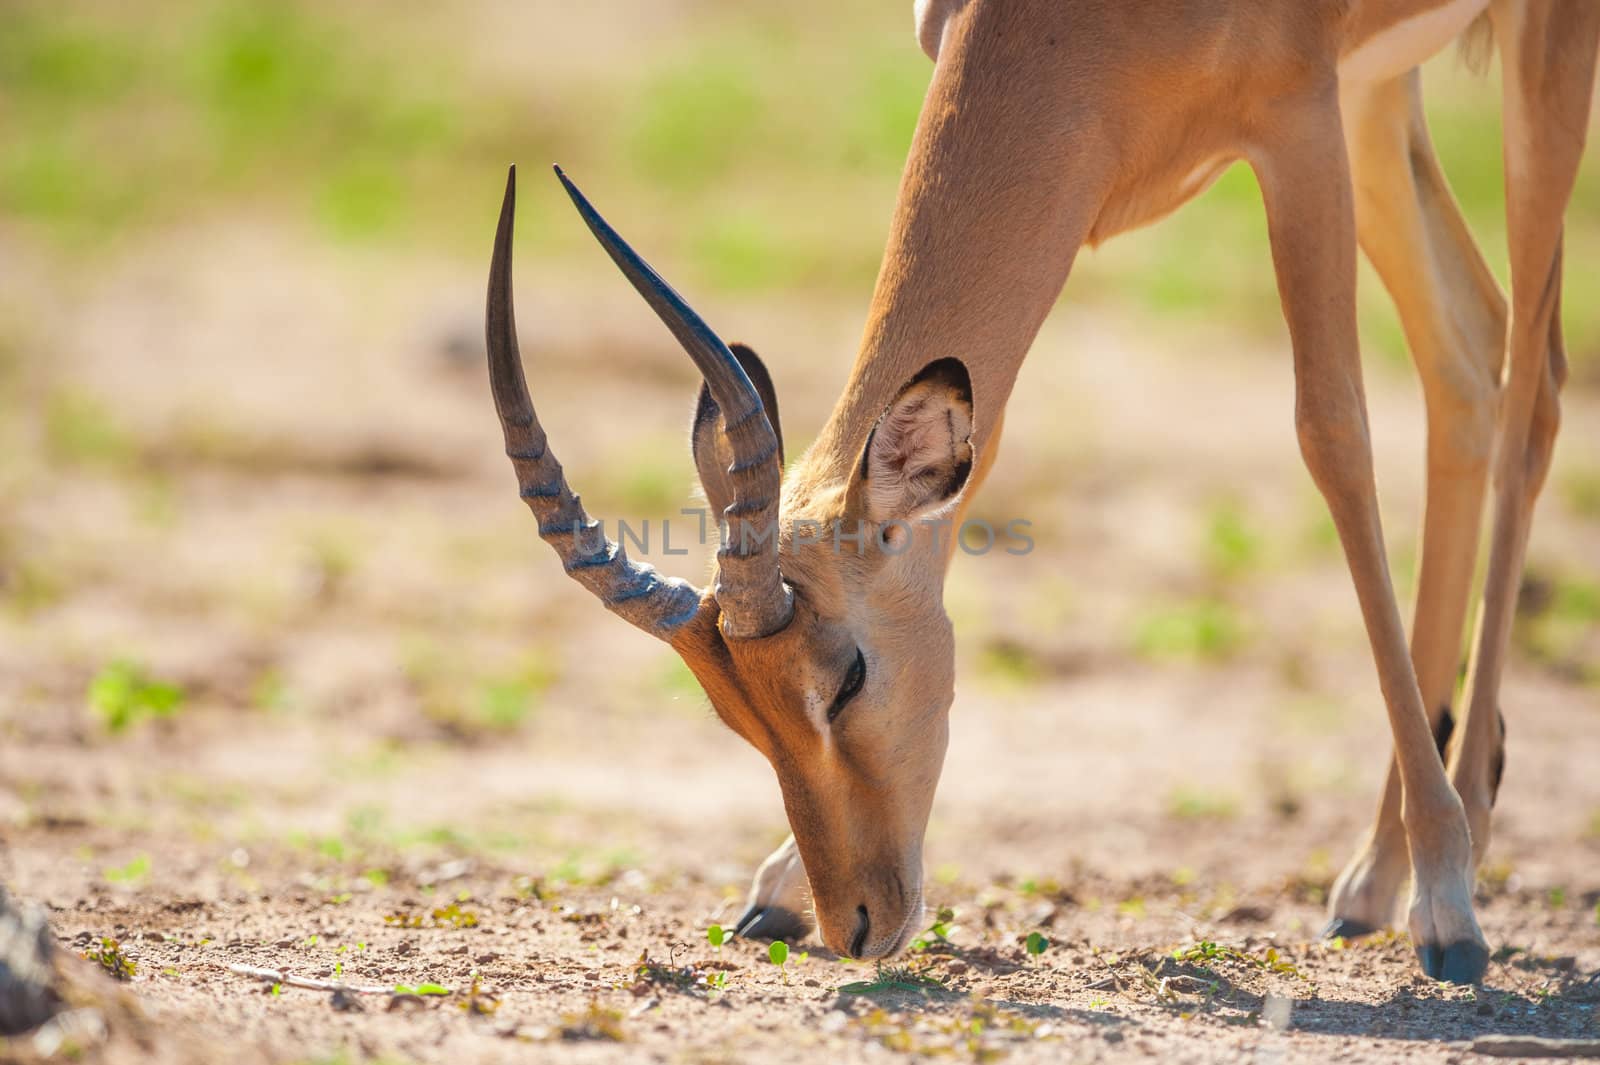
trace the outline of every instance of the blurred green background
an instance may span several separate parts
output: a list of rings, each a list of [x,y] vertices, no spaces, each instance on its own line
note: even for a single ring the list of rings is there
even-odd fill
[[[143,1],[125,4],[9,3],[0,40],[0,217],[13,232],[71,255],[93,257],[108,243],[203,216],[246,211],[333,241],[481,256],[486,215],[508,160],[537,170],[558,160],[614,211],[626,204],[627,231],[700,291],[854,296],[864,301],[876,269],[894,192],[931,66],[915,44],[905,3],[610,5],[452,5],[450,12],[421,4]],[[1120,307],[1180,327],[1195,318],[1279,330],[1260,199],[1249,171],[1238,165],[1198,202],[1169,221],[1082,258],[1066,298]],[[1432,130],[1454,188],[1497,270],[1504,261],[1498,75],[1471,76],[1449,52],[1426,73]],[[1579,381],[1600,381],[1600,301],[1584,295],[1585,271],[1573,268],[1564,311]],[[584,246],[581,229],[543,213],[564,208],[551,195],[525,196],[523,241],[535,254],[557,259]],[[1567,221],[1569,262],[1600,262],[1600,167],[1586,166]],[[1403,338],[1379,288],[1368,282],[1362,296],[1368,349],[1403,361]]]

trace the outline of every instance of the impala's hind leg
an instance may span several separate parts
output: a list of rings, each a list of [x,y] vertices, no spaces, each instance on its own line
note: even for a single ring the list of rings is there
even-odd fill
[[[1294,352],[1297,433],[1306,465],[1326,501],[1344,549],[1375,660],[1390,725],[1403,792],[1401,820],[1405,827],[1414,885],[1407,921],[1420,959],[1428,975],[1464,983],[1481,979],[1489,955],[1472,909],[1470,839],[1462,805],[1445,774],[1425,711],[1389,575],[1378,508],[1356,330],[1354,208],[1334,72],[1329,70],[1325,82],[1302,99],[1277,99],[1263,121],[1263,141],[1252,156],[1266,203],[1274,265]]]
[[[762,863],[753,880],[744,911],[736,926],[737,934],[751,938],[780,939],[793,943],[808,934],[813,928],[808,879],[793,835]]]
[[[1503,55],[1507,216],[1512,285],[1509,367],[1499,421],[1499,444],[1494,466],[1493,533],[1481,615],[1470,667],[1461,740],[1451,764],[1452,779],[1465,804],[1478,857],[1487,843],[1502,732],[1498,703],[1500,682],[1520,584],[1533,507],[1548,471],[1559,420],[1559,391],[1567,372],[1559,319],[1563,218],[1583,151],[1600,41],[1600,5],[1588,0],[1498,1],[1492,9],[1496,37]]]
[[[1442,758],[1454,723],[1451,708],[1459,671],[1489,465],[1505,339],[1506,302],[1461,217],[1432,149],[1423,114],[1419,73],[1415,70],[1389,82],[1342,87],[1341,102],[1352,169],[1359,241],[1395,303],[1422,382],[1427,412],[1427,488],[1419,577],[1410,644],[1419,687]],[[1360,935],[1388,924],[1409,868],[1398,769],[1393,759],[1372,833],[1333,886],[1327,935]]]

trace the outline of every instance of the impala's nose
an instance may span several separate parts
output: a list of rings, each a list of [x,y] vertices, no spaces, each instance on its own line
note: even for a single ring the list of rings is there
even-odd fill
[[[850,944],[850,956],[858,959],[862,958],[864,949],[870,930],[870,917],[867,907],[863,904],[857,906],[857,918],[856,929]]]

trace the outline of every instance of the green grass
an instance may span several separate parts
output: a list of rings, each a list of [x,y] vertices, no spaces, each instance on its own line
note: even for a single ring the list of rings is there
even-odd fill
[[[176,684],[152,677],[141,664],[127,659],[119,659],[107,665],[91,682],[88,692],[88,703],[109,733],[120,733],[147,720],[173,717],[182,707],[185,696],[183,689]]]
[[[1132,634],[1133,650],[1142,657],[1154,660],[1222,661],[1231,658],[1245,646],[1248,636],[1244,622],[1232,606],[1220,600],[1203,598],[1176,602],[1147,611],[1137,621]]]
[[[1240,577],[1253,569],[1259,564],[1263,548],[1262,539],[1244,505],[1238,500],[1229,498],[1219,500],[1212,505],[1208,516],[1203,548],[1208,569],[1217,577],[1225,580]]]
[[[1534,564],[1525,574],[1518,602],[1518,618],[1513,631],[1514,644],[1534,660],[1574,679],[1585,682],[1600,682],[1600,669],[1593,661],[1594,636],[1600,629],[1600,583],[1574,574],[1548,572]]]
[[[1213,790],[1190,787],[1178,787],[1167,796],[1166,807],[1169,815],[1180,820],[1229,820],[1238,814],[1239,801],[1234,796]]]
[[[1045,678],[1049,671],[1048,664],[1041,659],[1038,649],[1013,638],[996,638],[985,641],[981,649],[978,667],[983,678],[998,688],[1023,690],[1031,688]]]
[[[104,878],[109,882],[136,886],[148,879],[151,867],[151,861],[148,855],[141,854],[122,866],[106,868],[103,872]]]
[[[1600,467],[1590,466],[1571,471],[1561,483],[1559,489],[1572,512],[1591,521],[1600,521]]]
[[[419,639],[403,650],[402,668],[422,715],[451,737],[467,741],[508,733],[523,727],[539,712],[548,691],[560,677],[559,664],[544,651],[530,651],[516,656],[475,659],[465,655],[463,648]]]
[[[9,8],[0,46],[0,97],[6,100],[8,135],[0,141],[0,216],[21,220],[48,241],[88,249],[111,236],[162,229],[205,215],[242,211],[309,229],[329,239],[482,253],[504,163],[525,163],[522,238],[538,255],[604,268],[542,168],[560,161],[671,276],[711,292],[827,292],[864,300],[876,271],[901,170],[931,70],[899,9],[832,1],[800,8],[756,4],[719,8],[716,17],[667,22],[651,45],[616,56],[626,42],[595,45],[592,58],[540,53],[572,46],[559,32],[529,35],[522,70],[507,73],[476,61],[471,35],[494,32],[471,22],[448,34],[423,7],[376,13],[300,0],[156,0],[68,9],[40,0],[20,0]],[[1258,187],[1249,168],[1236,164],[1198,201],[1171,218],[1080,258],[1066,299],[1114,305],[1179,327],[1226,322],[1277,340],[1282,334]],[[1504,279],[1505,243],[1498,73],[1475,78],[1448,53],[1427,66],[1425,79],[1432,134],[1452,186],[1492,265]],[[1600,165],[1591,159],[1580,173],[1565,232],[1569,262],[1600,262]],[[1578,380],[1600,381],[1600,301],[1569,298],[1563,307]],[[1402,362],[1404,346],[1393,311],[1367,270],[1361,296],[1363,338],[1379,359]]]
[[[83,392],[62,388],[47,396],[43,422],[45,450],[57,462],[122,468],[131,465],[137,457],[137,444],[119,422],[113,410],[100,400]]]

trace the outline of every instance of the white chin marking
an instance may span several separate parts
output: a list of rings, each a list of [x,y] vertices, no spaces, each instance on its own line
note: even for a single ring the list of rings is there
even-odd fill
[[[1434,55],[1464,30],[1487,5],[1488,0],[1449,0],[1442,4],[1397,22],[1362,43],[1342,58],[1337,66],[1341,81],[1368,83],[1387,80],[1403,73]]]

